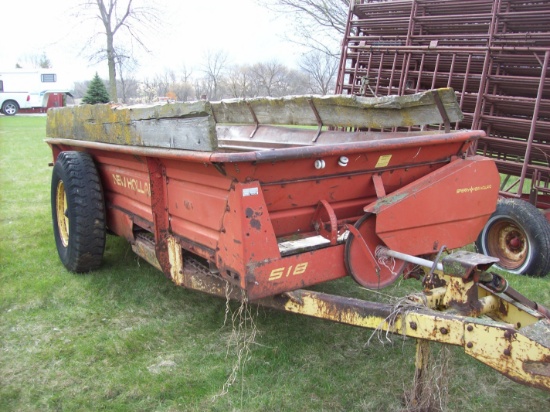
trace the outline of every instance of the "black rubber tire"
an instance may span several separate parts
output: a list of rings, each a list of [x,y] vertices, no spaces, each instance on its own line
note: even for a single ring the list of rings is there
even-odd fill
[[[65,267],[70,271],[78,273],[89,272],[100,267],[105,247],[106,233],[105,204],[100,178],[92,158],[88,153],[68,151],[60,153],[55,163],[52,174],[51,197],[53,229],[57,249],[60,259]]]
[[[1,109],[2,113],[6,115],[7,116],[12,116],[18,113],[19,109],[19,105],[15,101],[11,100],[6,100],[8,101],[3,102]]]
[[[499,199],[496,210],[490,218],[477,239],[476,245],[480,253],[499,258],[501,261],[494,265],[498,268],[515,274],[535,276],[539,277],[548,275],[550,271],[550,224],[545,217],[536,207],[525,201],[518,199]]]

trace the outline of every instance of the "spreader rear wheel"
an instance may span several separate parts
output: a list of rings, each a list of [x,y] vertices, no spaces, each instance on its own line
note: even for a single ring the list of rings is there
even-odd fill
[[[550,271],[550,225],[544,216],[536,207],[525,201],[517,199],[499,199],[496,210],[483,229],[476,242],[479,251],[487,255],[499,258],[500,262],[494,265],[497,267],[515,274],[538,276],[546,276]]]
[[[86,272],[96,269],[100,266],[104,251],[106,234],[104,199],[99,176],[93,160],[89,154],[81,152],[61,152],[58,157],[53,169],[51,191],[53,229],[58,253],[63,264],[68,270],[79,273]]]

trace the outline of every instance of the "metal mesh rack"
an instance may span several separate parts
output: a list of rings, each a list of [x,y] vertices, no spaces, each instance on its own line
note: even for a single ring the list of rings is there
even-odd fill
[[[495,159],[501,173],[512,176],[504,181],[501,191],[506,196],[527,198],[541,208],[550,209],[550,79],[549,71],[550,49],[550,1],[536,0],[408,0],[357,0],[351,5],[346,35],[343,45],[336,93],[375,96],[413,93],[433,88],[453,87],[465,118],[454,127],[486,130],[487,137],[479,142],[477,151]]]

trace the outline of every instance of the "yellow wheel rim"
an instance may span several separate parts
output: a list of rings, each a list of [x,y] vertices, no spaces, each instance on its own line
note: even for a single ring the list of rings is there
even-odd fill
[[[488,233],[488,254],[500,259],[499,266],[508,270],[515,270],[521,267],[529,258],[529,242],[525,232],[511,221],[503,220],[492,225]]]
[[[63,181],[59,181],[57,186],[56,197],[56,207],[57,223],[59,235],[62,243],[64,247],[67,247],[69,243],[69,220],[67,212],[67,199]]]

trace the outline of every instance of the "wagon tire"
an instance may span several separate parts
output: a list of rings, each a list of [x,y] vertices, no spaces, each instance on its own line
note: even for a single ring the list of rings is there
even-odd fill
[[[500,262],[494,265],[498,268],[516,274],[540,277],[545,276],[550,272],[550,224],[542,213],[534,205],[519,199],[499,199],[496,210],[491,216],[477,239],[476,244],[478,251],[487,255],[499,258]]]
[[[88,153],[68,151],[59,153],[52,172],[51,197],[53,229],[57,249],[60,259],[65,267],[71,272],[82,273],[94,270],[100,267],[105,247],[106,233],[105,204],[100,178],[92,158]]]
[[[1,109],[2,113],[3,113],[8,116],[12,116],[18,113],[19,109],[19,105],[15,101],[11,100],[6,100],[2,105]]]

